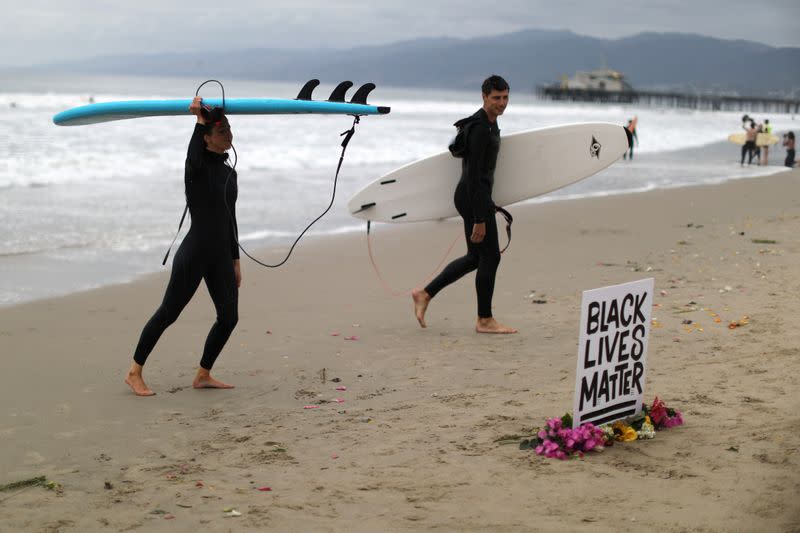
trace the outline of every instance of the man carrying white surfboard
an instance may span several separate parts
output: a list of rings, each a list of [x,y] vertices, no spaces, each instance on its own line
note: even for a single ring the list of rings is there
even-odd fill
[[[426,327],[425,315],[429,302],[444,288],[470,272],[477,270],[475,283],[477,296],[478,312],[476,331],[480,333],[517,333],[516,329],[500,324],[492,315],[492,299],[497,269],[501,258],[492,191],[495,169],[500,146],[500,131],[496,120],[505,111],[509,96],[509,84],[501,77],[493,74],[482,83],[483,106],[474,115],[457,123],[464,131],[466,150],[463,155],[462,174],[454,195],[455,208],[463,219],[468,254],[453,261],[433,280],[425,288],[412,291],[416,317],[422,328]]]

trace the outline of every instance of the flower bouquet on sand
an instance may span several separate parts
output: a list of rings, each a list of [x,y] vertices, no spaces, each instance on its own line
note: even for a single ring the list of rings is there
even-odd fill
[[[626,442],[655,438],[656,431],[682,425],[683,421],[681,413],[666,406],[663,401],[656,397],[651,407],[643,406],[642,412],[626,419],[600,426],[590,423],[586,423],[577,428],[572,429],[573,420],[571,414],[567,413],[563,417],[547,419],[545,426],[535,431],[532,437],[523,439],[520,443],[520,449],[533,449],[535,453],[549,458],[566,459],[574,457],[583,457],[585,453],[593,450],[600,451],[616,442]]]
[[[656,397],[652,406],[648,410],[645,406],[644,410],[649,414],[649,416],[656,430],[666,429],[684,424],[681,412],[666,406],[663,401]]]
[[[590,423],[582,425],[578,428],[572,429],[572,416],[568,413],[560,418],[548,418],[546,425],[537,432],[535,438],[525,441],[528,448],[533,447],[537,454],[550,458],[565,459],[574,455],[583,456],[585,452],[602,449],[605,441],[603,431],[598,427]]]

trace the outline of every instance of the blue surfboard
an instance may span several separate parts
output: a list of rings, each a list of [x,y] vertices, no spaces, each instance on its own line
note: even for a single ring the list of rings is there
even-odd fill
[[[344,102],[344,93],[353,85],[350,81],[340,83],[327,101],[311,101],[311,92],[320,81],[311,79],[301,91],[297,99],[246,98],[230,98],[226,99],[214,98],[203,99],[204,105],[215,107],[224,107],[225,113],[231,115],[288,114],[320,114],[371,115],[386,114],[390,112],[390,107],[368,105],[365,100],[369,92],[375,88],[374,84],[366,84],[360,88],[349,102]],[[173,100],[152,100],[122,101],[95,103],[72,108],[54,115],[53,122],[58,126],[73,126],[144,117],[188,115],[192,99],[175,99]]]

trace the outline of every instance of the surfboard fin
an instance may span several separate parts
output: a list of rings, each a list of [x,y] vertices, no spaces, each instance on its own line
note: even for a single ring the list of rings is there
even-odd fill
[[[346,92],[353,86],[353,82],[349,81],[343,81],[333,90],[328,100],[332,102],[344,102]]]
[[[375,89],[376,85],[372,83],[366,83],[359,88],[353,96],[350,101],[350,103],[358,104],[367,105],[367,98],[371,91]]]
[[[312,79],[305,83],[305,84],[297,95],[296,100],[305,100],[309,101],[312,100],[312,94],[314,89],[320,84],[320,80],[316,79]]]

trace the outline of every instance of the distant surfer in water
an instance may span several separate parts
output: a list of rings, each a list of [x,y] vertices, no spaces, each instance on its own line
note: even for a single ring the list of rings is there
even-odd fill
[[[234,388],[211,377],[210,370],[238,321],[238,291],[241,281],[235,207],[238,192],[236,172],[226,163],[233,138],[229,123],[221,109],[208,110],[202,106],[202,98],[196,96],[188,109],[198,118],[189,144],[185,166],[185,190],[188,208],[191,215],[191,227],[174,257],[171,275],[162,304],[144,327],[125,381],[138,396],[150,396],[155,394],[143,381],[142,370],[146,360],[164,331],[176,320],[204,279],[218,316],[208,335],[198,369],[193,384],[193,388]]]
[[[629,159],[631,162],[633,159],[633,153],[634,143],[638,144],[637,125],[638,121],[638,117],[633,117],[635,118],[629,120],[625,128],[632,134],[628,138],[629,144],[628,149],[623,155],[623,160]]]
[[[501,257],[492,191],[496,162],[500,147],[500,131],[496,120],[505,111],[509,97],[509,85],[502,77],[494,75],[484,81],[482,87],[483,107],[465,121],[466,135],[466,150],[462,165],[462,173],[454,195],[456,209],[463,219],[468,254],[453,261],[433,280],[423,289],[415,289],[412,293],[416,317],[422,328],[426,327],[425,314],[430,301],[444,288],[470,272],[477,270],[475,282],[478,304],[477,333],[517,333],[516,329],[499,324],[492,314],[492,299],[497,268]]]

